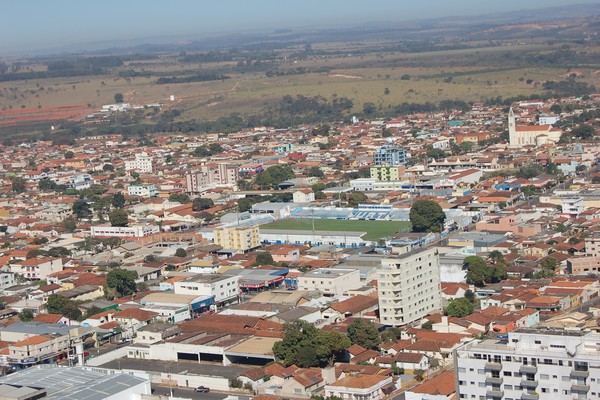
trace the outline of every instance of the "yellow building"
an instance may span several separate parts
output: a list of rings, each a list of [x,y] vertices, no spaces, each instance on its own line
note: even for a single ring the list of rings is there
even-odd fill
[[[244,226],[238,227],[218,228],[214,230],[214,243],[226,249],[233,249],[243,251],[247,251],[260,246],[260,238],[258,226]]]
[[[405,166],[390,166],[392,167],[384,166],[379,167],[370,167],[370,175],[371,179],[375,179],[378,181],[397,181],[401,179],[403,175],[405,170]]]

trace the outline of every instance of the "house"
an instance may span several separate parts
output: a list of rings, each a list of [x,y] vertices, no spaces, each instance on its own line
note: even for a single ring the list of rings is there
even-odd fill
[[[121,325],[123,329],[123,337],[133,337],[138,330],[152,322],[159,314],[155,312],[143,310],[135,308],[128,308],[124,310],[114,313],[112,317],[114,321],[115,321]]]
[[[300,190],[293,192],[293,202],[296,203],[307,203],[314,202],[315,200],[315,196],[314,192],[310,189],[302,189],[304,190]]]
[[[379,306],[378,298],[374,296],[355,295],[345,300],[333,303],[325,310],[323,312],[323,317],[330,320],[330,323],[340,322],[350,317],[361,317],[370,312],[378,310]]]
[[[395,387],[391,376],[369,375],[358,374],[345,377],[325,386],[325,395],[328,397],[336,396],[345,399],[356,399],[383,400],[385,396],[393,391]]]
[[[453,400],[456,390],[456,384],[454,371],[445,371],[443,373],[425,381],[419,385],[408,390],[404,394],[404,400]]]

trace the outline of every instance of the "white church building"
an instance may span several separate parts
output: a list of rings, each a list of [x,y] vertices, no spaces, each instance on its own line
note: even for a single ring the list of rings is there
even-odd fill
[[[533,146],[540,146],[551,143],[557,143],[561,136],[562,132],[561,130],[550,125],[516,125],[516,118],[513,110],[511,106],[508,116],[509,140],[510,147]]]

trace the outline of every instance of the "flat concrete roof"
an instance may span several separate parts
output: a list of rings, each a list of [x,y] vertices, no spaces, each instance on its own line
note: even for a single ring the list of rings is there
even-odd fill
[[[249,356],[266,356],[273,357],[273,353],[272,348],[275,343],[281,341],[281,338],[259,337],[253,337],[245,341],[228,349],[225,353],[230,354]]]
[[[223,377],[228,379],[235,378],[245,371],[254,367],[248,368],[233,366],[234,365],[226,366],[215,364],[200,364],[196,362],[184,362],[186,361],[172,362],[156,360],[122,358],[108,362],[100,366],[101,368],[129,370],[134,370],[147,372],[151,371],[161,373],[178,373],[186,371],[190,374],[205,376],[210,376]]]

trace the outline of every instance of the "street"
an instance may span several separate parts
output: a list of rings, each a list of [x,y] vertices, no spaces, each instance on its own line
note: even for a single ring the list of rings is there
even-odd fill
[[[184,388],[176,387],[172,389],[174,397],[195,399],[199,399],[220,400],[224,399],[228,396],[225,394],[211,392],[209,393],[199,393],[195,392],[190,388]],[[170,393],[170,388],[153,384],[152,387],[152,395],[159,395],[168,396]]]

